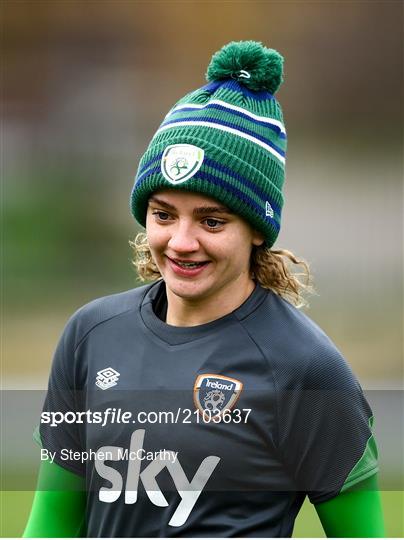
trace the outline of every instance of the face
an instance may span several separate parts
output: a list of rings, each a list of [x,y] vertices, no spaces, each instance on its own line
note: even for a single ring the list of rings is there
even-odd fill
[[[240,287],[251,281],[249,270],[251,250],[254,245],[261,245],[265,238],[259,233],[253,230],[249,224],[216,200],[197,193],[168,190],[156,191],[150,198],[147,212],[146,229],[149,245],[155,262],[168,288],[175,294],[185,299],[200,300],[215,296],[220,292],[222,297],[226,290],[231,294],[236,282]]]

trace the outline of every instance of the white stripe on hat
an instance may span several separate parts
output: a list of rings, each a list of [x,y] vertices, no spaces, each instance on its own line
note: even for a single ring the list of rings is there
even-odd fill
[[[210,104],[216,104],[228,109],[236,111],[241,113],[255,120],[269,124],[278,127],[282,133],[286,135],[286,131],[284,125],[280,121],[266,117],[256,115],[248,110],[242,108],[235,105],[230,104],[221,100],[211,100],[207,103],[202,105],[193,103],[183,104],[178,105],[168,112],[168,113],[165,117],[165,119],[175,112],[182,109],[186,108],[201,109],[206,108]]]
[[[167,129],[173,128],[179,126],[203,126],[210,127],[236,135],[246,139],[260,146],[268,151],[272,154],[283,164],[285,164],[285,158],[270,146],[258,139],[250,135],[236,129],[214,123],[205,121],[177,121],[177,122],[164,125],[159,128],[154,136]]]

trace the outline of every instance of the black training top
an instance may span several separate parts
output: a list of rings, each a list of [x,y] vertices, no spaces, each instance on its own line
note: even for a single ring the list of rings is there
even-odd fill
[[[161,280],[150,285],[96,300],[78,310],[68,322],[55,354],[40,429],[43,447],[51,452],[59,465],[86,478],[88,494],[87,515],[87,537],[291,537],[295,518],[306,495],[315,503],[326,501],[377,471],[377,454],[371,430],[372,413],[359,384],[342,356],[324,332],[304,314],[275,294],[257,285],[248,299],[235,311],[214,321],[194,327],[175,327],[164,323],[166,308],[165,285]],[[59,415],[52,417],[45,412],[68,413],[61,424]]]

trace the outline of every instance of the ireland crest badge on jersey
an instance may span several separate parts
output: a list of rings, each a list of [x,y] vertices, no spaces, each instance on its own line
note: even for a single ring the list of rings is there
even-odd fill
[[[189,144],[174,144],[166,147],[161,160],[161,171],[165,179],[172,184],[178,184],[186,181],[195,175],[202,165],[204,157],[204,150],[196,146]]]
[[[236,379],[222,375],[212,374],[201,374],[196,379],[194,387],[194,402],[198,409],[203,413],[205,420],[212,420],[221,417],[224,412],[230,410],[235,404],[241,393],[243,386],[241,382]]]

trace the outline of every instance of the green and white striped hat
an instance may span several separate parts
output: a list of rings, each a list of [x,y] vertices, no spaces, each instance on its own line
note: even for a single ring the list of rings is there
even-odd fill
[[[281,108],[274,95],[283,81],[283,57],[276,51],[254,41],[230,42],[213,56],[206,74],[208,84],[188,94],[176,103],[166,116],[151,141],[140,162],[131,196],[131,209],[134,216],[141,225],[145,226],[148,201],[151,194],[158,189],[170,188],[202,193],[217,200],[242,217],[265,236],[267,247],[271,247],[279,234],[283,201],[282,191],[285,175],[286,133]]]

